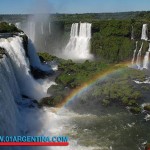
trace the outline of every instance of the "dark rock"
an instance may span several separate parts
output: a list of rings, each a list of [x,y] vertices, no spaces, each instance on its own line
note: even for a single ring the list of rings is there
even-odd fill
[[[54,97],[53,96],[49,97],[46,97],[42,99],[41,100],[39,104],[39,106],[44,106],[57,107],[60,103],[61,105],[62,99],[64,97],[59,96],[55,97],[57,96]]]
[[[54,71],[52,70],[49,72],[43,71],[37,68],[35,68],[31,66],[31,73],[35,79],[45,78],[49,76],[54,74]]]
[[[45,59],[41,56],[39,56],[40,61],[43,63],[45,62]]]
[[[27,58],[28,56],[28,38],[26,34],[21,35],[19,36],[23,38],[23,45]]]
[[[150,111],[150,105],[146,105],[145,107],[144,105],[144,110],[149,111]]]
[[[147,144],[145,148],[145,150],[150,150],[150,144]]]
[[[141,113],[141,108],[139,107],[132,107],[128,110],[130,110],[130,112],[134,113],[132,114],[137,114]]]
[[[0,59],[3,58],[3,55],[7,54],[5,53],[5,49],[0,47]]]

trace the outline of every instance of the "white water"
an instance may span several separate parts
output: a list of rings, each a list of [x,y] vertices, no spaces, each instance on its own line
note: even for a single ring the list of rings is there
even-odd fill
[[[142,57],[141,59],[141,54],[143,46],[143,42],[142,41],[141,47],[138,52],[137,57],[136,64],[138,68],[138,69],[142,69],[142,59],[141,61]]]
[[[9,60],[5,55],[4,58],[0,60],[0,121],[0,126],[1,130],[0,131],[0,135],[14,135],[19,134],[19,130],[20,128],[18,123],[19,119],[19,112],[17,107],[16,106],[15,102],[20,102],[21,100],[19,88],[15,77],[13,69]]]
[[[76,127],[71,125],[71,119],[75,118],[79,118],[85,117],[89,118],[91,116],[89,115],[81,115],[71,112],[64,108],[60,110],[56,108],[44,108],[40,109],[36,107],[32,108],[28,107],[31,105],[29,105],[31,101],[26,99],[24,101],[21,97],[21,92],[19,89],[18,81],[16,77],[15,69],[12,64],[11,66],[12,60],[9,61],[10,58],[4,56],[4,58],[0,60],[0,83],[1,81],[0,88],[0,117],[2,121],[0,123],[0,135],[28,135],[39,136],[43,135],[47,136],[68,135],[71,131],[71,134],[77,135],[76,131],[72,130]],[[77,140],[73,139],[69,139],[70,146],[66,147],[13,147],[0,148],[3,150],[56,150],[92,150],[98,147],[91,147],[81,146],[79,145]],[[12,38],[14,39],[9,39],[9,43],[10,42],[17,38]],[[4,39],[0,41],[0,42],[0,43],[4,42]],[[38,81],[42,83],[42,80]],[[19,52],[18,54],[17,52],[18,56],[19,58]],[[15,104],[17,102],[19,105]],[[9,51],[10,49],[8,49],[9,46],[7,48]],[[33,83],[29,83],[27,84],[31,84]],[[49,86],[45,87],[48,88]],[[18,51],[17,48],[16,51]],[[13,59],[15,58],[14,56]]]
[[[143,68],[148,69],[149,69],[149,62],[150,58],[149,60],[150,54],[150,45],[149,43],[149,48],[145,55],[143,63]]]
[[[22,45],[22,38],[18,37],[15,37],[7,39],[0,39],[0,47],[4,47],[7,52],[8,56],[4,56],[4,58],[0,60],[0,83],[1,81],[0,88],[0,116],[1,120],[0,125],[1,130],[0,131],[0,135],[34,135],[32,136],[41,135],[50,136],[55,135],[53,136],[62,135],[68,135],[68,128],[70,132],[74,127],[70,123],[70,119],[76,117],[80,118],[85,116],[74,113],[72,113],[66,109],[62,109],[58,111],[57,109],[49,108],[44,108],[40,109],[36,107],[32,108],[29,107],[31,102],[31,99],[24,99],[20,96],[23,94],[28,95],[33,98],[35,97],[35,89],[36,91],[36,95],[39,95],[39,93],[46,93],[49,86],[56,83],[52,82],[47,85],[47,80],[41,80],[35,81],[29,73],[30,70],[29,65],[29,61],[26,57],[25,52]],[[70,145],[71,146],[65,147],[11,147],[1,148],[1,150],[59,150],[91,150],[95,147],[90,147],[80,146],[77,140],[69,139]],[[39,86],[42,87],[38,91]],[[76,133],[71,132],[74,134]]]
[[[13,37],[15,38],[3,39],[0,40],[0,46],[5,47],[9,55],[0,60],[0,102],[0,116],[1,120],[0,125],[0,135],[43,135],[47,136],[58,135],[68,135],[70,145],[67,147],[23,147],[19,148],[6,147],[6,150],[96,150],[115,149],[111,145],[119,139],[115,136],[124,137],[125,140],[130,137],[133,139],[136,134],[132,137],[132,132],[127,128],[125,123],[119,122],[125,116],[120,114],[122,113],[109,114],[105,116],[88,114],[80,114],[76,113],[64,108],[57,110],[57,108],[44,108],[40,109],[36,107],[30,108],[28,104],[32,100],[21,100],[21,94],[19,82],[17,75],[21,71],[18,69],[16,73],[17,64],[22,69],[23,73],[27,66],[29,62],[25,55],[25,53],[20,43],[21,39],[20,37]],[[81,146],[80,143],[85,139],[88,144],[93,146]],[[135,125],[132,119],[132,122],[128,122],[127,126],[132,127],[131,125]],[[129,134],[126,138],[121,132]],[[96,146],[92,144],[96,138]],[[48,86],[44,86],[46,92]],[[33,82],[28,82],[29,85],[33,84]],[[16,102],[18,103],[22,103],[16,106]],[[118,124],[113,123],[117,120]],[[106,147],[103,141],[107,143]],[[121,147],[126,148],[122,144]],[[20,63],[20,58],[23,59]],[[23,75],[19,76],[24,78]],[[149,116],[146,117],[147,121]],[[144,126],[140,126],[140,130],[141,128]],[[103,130],[100,133],[99,130]],[[116,141],[113,141],[114,137]],[[2,147],[1,150],[5,150]],[[13,51],[12,53],[8,51]],[[129,117],[129,114],[126,115]],[[26,63],[24,62],[26,59]],[[120,117],[118,118],[118,114]],[[127,118],[123,119],[126,120]]]
[[[93,55],[91,54],[90,53],[90,47],[91,31],[91,24],[89,23],[83,23],[77,24],[79,23],[74,23],[71,28],[70,39],[66,47],[63,52],[63,56],[61,56],[67,59],[79,60],[86,59],[93,59]]]
[[[0,42],[0,47],[1,47],[5,48],[11,60],[11,65],[12,63],[15,74],[16,77],[22,94],[34,99],[40,100],[42,98],[46,96],[48,96],[44,89],[43,88],[40,83],[39,83],[35,80],[33,78],[30,74],[30,66],[29,61],[26,56],[25,53],[22,43],[22,38],[18,37],[14,37],[14,38],[5,39],[1,39]],[[52,83],[48,83],[46,84],[50,84]]]
[[[141,40],[143,40],[147,41],[148,39],[148,25],[147,24],[143,24],[142,31]]]
[[[132,60],[132,65],[135,63],[137,50],[138,46],[138,41],[136,41],[136,48],[135,48]]]

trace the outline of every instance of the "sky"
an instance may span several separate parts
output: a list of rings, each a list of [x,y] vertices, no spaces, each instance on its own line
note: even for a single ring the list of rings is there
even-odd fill
[[[41,13],[92,13],[111,12],[117,12],[136,11],[145,11],[150,10],[150,0],[0,0],[0,14],[22,14]]]

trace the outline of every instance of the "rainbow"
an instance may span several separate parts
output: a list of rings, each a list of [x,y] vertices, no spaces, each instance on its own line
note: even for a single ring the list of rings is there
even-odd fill
[[[131,66],[131,62],[125,62],[123,63],[117,64],[108,69],[106,69],[97,74],[91,79],[87,82],[85,83],[73,90],[72,91],[68,96],[64,98],[62,102],[58,105],[56,106],[59,108],[61,108],[68,104],[69,102],[75,99],[75,97],[79,96],[93,85],[98,81],[105,79],[108,75],[115,73],[122,70],[123,69],[127,68],[127,67]]]

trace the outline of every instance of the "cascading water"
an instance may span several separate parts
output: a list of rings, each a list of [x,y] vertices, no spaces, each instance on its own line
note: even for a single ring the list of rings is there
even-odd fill
[[[127,149],[142,149],[140,143],[144,142],[149,129],[148,123],[143,123],[143,118],[141,119],[141,123],[139,123],[139,117],[132,115],[118,106],[110,107],[109,111],[103,107],[100,107],[99,99],[94,99],[94,102],[90,99],[86,99],[86,103],[81,102],[82,96],[85,97],[85,93],[76,96],[75,100],[60,109],[56,108],[42,108],[34,107],[30,108],[30,105],[26,104],[30,101],[26,99],[22,101],[21,95],[24,94],[24,90],[29,93],[34,95],[30,97],[34,97],[35,91],[32,87],[39,87],[36,82],[29,73],[30,71],[29,65],[32,63],[32,65],[39,66],[38,60],[31,62],[28,59],[25,54],[25,50],[23,48],[22,41],[22,37],[14,37],[12,38],[4,39],[0,39],[0,47],[4,47],[7,53],[7,56],[0,60],[0,102],[0,119],[2,120],[0,123],[0,135],[22,135],[39,136],[43,135],[47,136],[68,135],[69,137],[69,147],[23,147],[19,148],[14,147],[14,149],[11,147],[6,148],[5,150],[43,150],[85,150],[116,149],[114,150],[126,149],[130,143],[130,147]],[[35,52],[28,54],[31,58],[36,59]],[[72,30],[72,34],[79,36],[78,35],[78,27],[77,30]],[[45,84],[39,92],[35,94],[43,93],[43,87],[45,92],[46,92]],[[139,51],[142,52],[143,42]],[[29,85],[26,87],[25,81]],[[28,88],[23,90],[22,90],[23,87]],[[1,150],[5,149],[0,148]]]
[[[132,60],[132,65],[134,65],[136,57],[137,50],[138,46],[138,41],[136,41],[136,48],[135,48]]]
[[[47,96],[47,92],[44,91],[42,86],[41,85],[41,84],[34,80],[32,76],[30,74],[30,66],[29,61],[26,56],[22,43],[22,38],[18,37],[14,37],[14,38],[5,39],[1,39],[0,42],[0,47],[1,47],[5,48],[11,60],[18,83],[22,94],[27,96],[31,98],[39,100],[40,99],[43,97]]]
[[[0,119],[2,120],[0,123],[0,134],[5,136],[10,135],[31,135],[35,136],[42,135],[48,136],[65,135],[69,127],[69,131],[72,131],[72,125],[67,121],[74,117],[80,118],[81,116],[75,113],[71,113],[71,112],[65,109],[61,109],[61,111],[53,110],[53,108],[42,108],[40,109],[36,107],[32,108],[29,107],[32,101],[28,99],[23,100],[22,94],[29,94],[30,90],[32,93],[34,98],[34,89],[31,88],[33,83],[33,87],[38,85],[34,83],[37,81],[32,81],[31,75],[29,73],[30,69],[29,68],[29,62],[25,54],[22,44],[22,37],[14,37],[12,38],[4,39],[0,39],[0,47],[6,48],[7,55],[0,59],[0,83],[1,81],[0,88]],[[40,147],[40,150],[69,150],[72,149],[92,150],[95,147],[87,147],[78,145],[76,140],[70,140],[69,141],[71,145],[67,147]],[[22,149],[27,150],[39,150],[37,147],[6,147],[3,149],[1,146],[1,150],[22,150]],[[37,94],[42,93],[41,89]],[[29,85],[26,88],[26,82]],[[27,93],[23,93],[25,89]],[[41,88],[45,88],[45,84],[44,86]],[[46,89],[49,87],[47,85]]]
[[[149,44],[149,48],[145,55],[143,63],[143,68],[148,69],[149,69],[149,62],[150,58],[149,60],[150,54],[150,42]]]
[[[64,51],[63,52],[64,58],[76,60],[85,59],[92,59],[93,57],[91,53],[90,55],[90,47],[91,31],[91,24],[89,23],[80,23],[80,27],[78,23],[74,23],[71,28],[70,39]]]
[[[21,100],[20,92],[19,89],[18,84],[15,77],[14,72],[12,68],[11,64],[9,60],[5,55],[0,61],[0,117],[1,121],[0,122],[0,126],[1,130],[0,131],[0,135],[13,135],[20,134],[19,130],[20,128],[18,123],[19,117],[19,113],[18,109],[16,105],[16,102],[20,102]]]
[[[139,51],[137,55],[136,66],[137,64],[138,69],[142,69],[142,65],[141,54],[143,46],[143,42],[142,41],[141,48],[140,47]]]
[[[143,24],[142,31],[141,40],[143,40],[147,41],[148,39],[148,25],[147,24]]]

